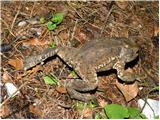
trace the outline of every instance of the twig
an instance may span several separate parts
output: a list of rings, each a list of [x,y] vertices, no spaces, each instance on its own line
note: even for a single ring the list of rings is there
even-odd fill
[[[113,8],[112,6],[108,13],[105,20],[104,25],[102,28],[100,35],[101,36],[102,36],[102,32],[103,33],[105,28],[108,21],[108,19],[113,9]]]
[[[1,18],[0,19],[6,26],[11,35],[14,35],[12,36],[16,37],[12,31],[7,23]]]
[[[11,29],[12,31],[13,27],[18,15],[19,15],[20,11],[20,5],[18,9],[18,10],[15,16],[11,25]]]
[[[72,34],[71,33],[71,37],[70,41],[72,41],[73,40],[76,29],[78,21],[77,19],[75,22],[75,23]]]
[[[36,3],[36,1],[35,1],[32,8],[29,16],[30,16],[31,19],[33,12],[33,11],[35,7]]]

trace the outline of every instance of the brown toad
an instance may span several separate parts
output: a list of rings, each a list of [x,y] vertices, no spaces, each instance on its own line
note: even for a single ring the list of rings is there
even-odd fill
[[[52,56],[56,55],[66,62],[69,66],[73,68],[80,77],[80,79],[76,79],[69,81],[68,85],[67,86],[67,90],[72,99],[73,98],[83,101],[87,101],[93,98],[92,97],[91,95],[87,93],[82,93],[80,92],[85,92],[93,90],[97,88],[98,84],[97,72],[104,71],[112,69],[116,69],[117,71],[118,78],[125,82],[132,82],[136,79],[134,74],[133,73],[129,73],[125,68],[125,64],[135,59],[138,55],[137,50],[138,52],[138,48],[134,41],[130,39],[122,38],[103,38],[101,39],[97,39],[90,41],[86,42],[81,48],[65,47],[57,47],[56,49],[50,48],[48,49],[43,53],[37,56],[33,56],[26,59],[24,68],[25,70],[30,68]]]

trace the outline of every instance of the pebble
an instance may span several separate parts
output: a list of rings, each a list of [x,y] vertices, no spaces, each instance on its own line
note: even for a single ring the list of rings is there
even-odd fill
[[[23,26],[27,25],[27,23],[24,19],[22,22],[21,20],[18,24],[19,27],[23,27]]]
[[[5,83],[5,88],[6,86],[7,93],[9,97],[13,95],[14,96],[13,97],[19,93],[19,90],[18,92],[16,87],[13,83],[6,82],[8,83]],[[12,94],[16,93],[15,92],[17,93],[14,95]],[[17,92],[16,92],[16,91],[17,91]]]

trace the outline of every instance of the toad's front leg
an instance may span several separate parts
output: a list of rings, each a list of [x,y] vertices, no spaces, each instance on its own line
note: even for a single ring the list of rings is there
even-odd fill
[[[129,69],[125,70],[125,63],[123,62],[118,61],[113,67],[113,68],[117,70],[118,79],[119,77],[122,81],[130,83],[128,82],[134,82],[137,78],[137,74],[132,71]]]
[[[54,48],[49,48],[45,50],[42,54],[31,56],[25,59],[24,64],[24,70],[25,70],[29,69],[38,64],[43,62],[44,61],[48,58],[53,56],[56,55],[59,49],[60,48],[52,49]]]
[[[62,55],[60,56],[63,60],[63,58],[65,59],[69,59],[68,57],[71,55],[67,55],[72,53],[77,50],[73,49],[75,48],[62,47],[58,47],[56,48],[49,48],[47,49],[42,53],[38,55],[31,56],[25,59],[24,64],[24,70],[30,69],[31,68],[36,65],[40,63],[44,63],[42,62],[44,61],[50,57],[54,56],[55,55]]]

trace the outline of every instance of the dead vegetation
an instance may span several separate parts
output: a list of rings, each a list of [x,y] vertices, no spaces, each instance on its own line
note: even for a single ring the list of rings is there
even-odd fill
[[[126,106],[132,106],[137,107],[137,99],[147,97],[159,99],[158,92],[153,92],[149,94],[150,90],[159,85],[159,69],[158,71],[159,63],[158,64],[159,56],[159,34],[158,1],[146,2],[115,2],[111,1],[107,2],[92,2],[81,2],[83,1],[72,2],[62,1],[64,2],[47,1],[39,2],[1,1],[1,79],[1,101],[0,116],[3,118],[49,118],[60,119],[89,118],[93,118],[95,111],[101,111],[104,104],[117,103]],[[103,36],[112,37],[128,37],[133,36],[137,38],[137,42],[140,47],[140,52],[138,62],[134,67],[134,70],[144,75],[140,82],[136,82],[130,85],[124,85],[117,82],[116,74],[110,73],[112,74],[106,75],[100,74],[98,78],[100,79],[99,88],[104,92],[98,92],[94,93],[97,98],[99,106],[94,109],[86,109],[82,111],[77,110],[75,106],[77,100],[71,100],[64,87],[58,88],[54,86],[44,84],[43,75],[51,73],[55,75],[63,84],[71,72],[70,71],[67,66],[62,63],[59,59],[55,59],[46,63],[47,64],[37,66],[31,70],[25,72],[23,69],[23,62],[27,56],[35,55],[42,52],[46,48],[48,48],[53,40],[57,46],[71,46],[78,47],[85,43],[86,41]],[[43,16],[48,20],[55,12],[62,12],[66,15],[63,21],[54,31],[48,31],[46,24],[40,24],[39,19]],[[13,98],[8,96],[6,89],[4,84],[8,82],[13,83],[18,89],[20,93]]]

